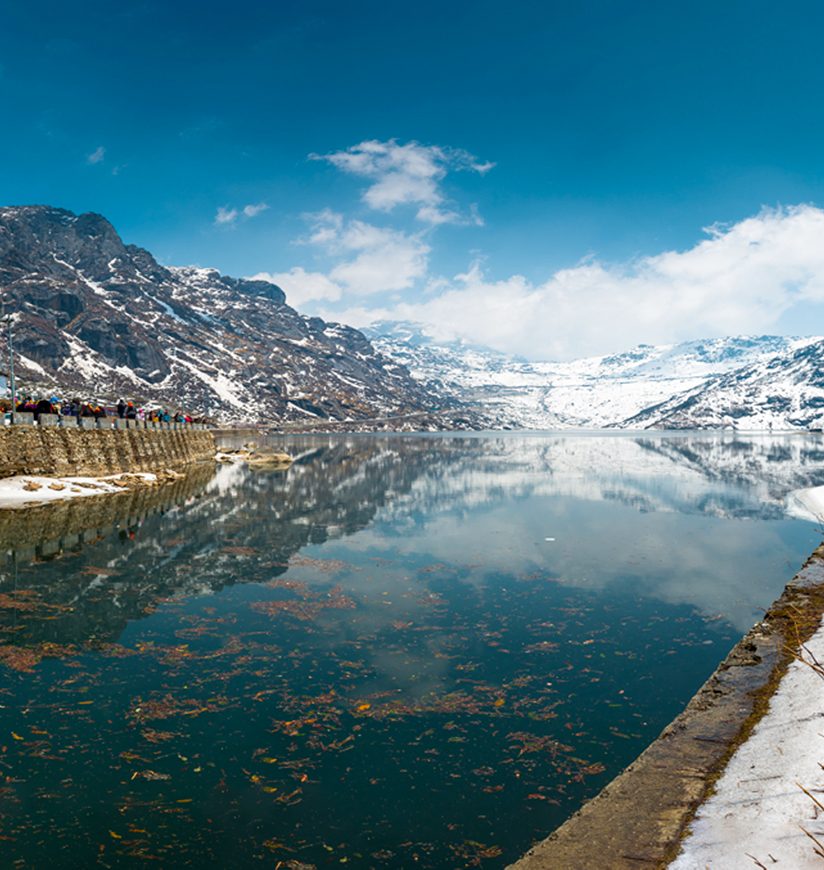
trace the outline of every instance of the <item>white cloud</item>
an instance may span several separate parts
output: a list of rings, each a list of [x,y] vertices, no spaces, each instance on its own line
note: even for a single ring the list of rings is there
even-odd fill
[[[615,264],[589,259],[538,280],[517,274],[493,278],[477,263],[452,279],[428,271],[435,227],[440,223],[480,221],[475,211],[463,217],[442,193],[442,183],[449,171],[463,169],[483,174],[491,168],[465,152],[411,142],[371,140],[324,156],[312,156],[371,182],[361,197],[369,207],[388,214],[403,205],[413,206],[425,229],[416,233],[355,220],[330,209],[308,216],[312,230],[302,242],[316,247],[331,265],[306,275],[324,275],[335,289],[313,280],[310,300],[331,302],[324,314],[358,325],[381,319],[417,320],[439,337],[463,337],[504,351],[542,359],[565,359],[620,351],[639,343],[670,343],[699,337],[780,331],[790,309],[799,318],[805,303],[824,303],[824,210],[808,205],[770,209],[734,224],[707,228],[706,237],[687,250],[665,252]],[[386,294],[371,305],[364,297]]]
[[[312,159],[327,161],[345,172],[373,180],[364,193],[362,199],[370,208],[388,213],[401,204],[417,206],[416,219],[431,225],[446,223],[480,223],[475,210],[466,218],[449,205],[439,186],[450,170],[465,170],[484,174],[493,167],[493,163],[482,163],[465,151],[421,144],[413,141],[402,145],[393,139],[385,142],[367,140],[346,150],[324,155],[311,155]]]
[[[329,278],[347,294],[358,296],[409,289],[427,273],[430,248],[419,234],[410,234],[395,229],[379,227],[359,220],[347,221],[339,213],[326,209],[318,213],[307,215],[312,224],[310,234],[302,243],[316,245],[328,256],[338,261],[328,274]]]
[[[248,219],[252,219],[268,209],[268,204],[264,202],[253,204],[248,204],[240,208],[225,206],[218,207],[214,220],[215,225],[232,225],[241,217]]]
[[[389,291],[401,291],[411,288],[417,280],[426,276],[430,248],[417,236],[411,236],[399,231],[379,228],[354,220],[340,237],[344,250],[357,252],[356,256],[337,265],[330,271],[330,277],[345,287],[347,291],[355,295],[367,295]]]
[[[92,165],[97,164],[103,161],[105,157],[106,151],[105,147],[101,145],[97,147],[94,151],[87,155],[86,162]]]
[[[303,218],[311,224],[312,230],[308,238],[299,240],[299,243],[303,243],[321,246],[332,246],[336,243],[343,228],[344,222],[344,216],[327,208],[319,212],[305,214]]]
[[[336,301],[341,298],[342,290],[340,286],[335,283],[322,273],[316,272],[307,272],[301,267],[294,267],[289,272],[277,273],[261,272],[250,277],[253,279],[264,280],[277,285],[283,289],[287,296],[287,302],[294,307],[299,307],[307,302],[320,300],[331,301]]]
[[[346,172],[370,179],[372,183],[364,193],[364,200],[376,211],[388,212],[403,204],[415,205],[417,219],[428,226],[419,232],[410,232],[394,227],[382,227],[365,221],[349,219],[341,213],[328,208],[304,216],[310,227],[308,235],[297,240],[297,244],[313,247],[328,265],[325,272],[298,267],[276,274],[294,304],[320,301],[335,302],[347,297],[358,297],[407,291],[428,278],[430,246],[426,239],[436,225],[444,223],[482,223],[473,205],[465,217],[450,206],[440,188],[440,184],[450,170],[468,170],[483,174],[493,167],[491,163],[480,163],[467,152],[411,142],[401,146],[395,139],[387,142],[366,141],[344,151],[323,156],[309,155],[314,159],[326,161]],[[216,222],[232,223],[241,215],[227,207],[218,211]]]
[[[261,202],[256,204],[248,204],[243,207],[243,214],[248,218],[253,218],[269,208],[268,204],[264,202]]]
[[[214,223],[218,225],[231,224],[237,220],[239,213],[237,209],[226,206],[219,206],[214,219]]]
[[[670,251],[619,265],[586,262],[557,272],[544,282],[535,285],[519,274],[499,281],[489,279],[477,265],[448,283],[438,282],[436,292],[421,302],[406,302],[371,312],[361,306],[336,316],[362,324],[368,319],[395,318],[421,321],[437,334],[459,335],[507,351],[545,359],[562,359],[622,350],[640,342],[665,343],[695,338],[770,331],[789,308],[802,302],[824,302],[824,211],[809,205],[769,210],[730,226],[708,228],[708,237],[686,251]]]

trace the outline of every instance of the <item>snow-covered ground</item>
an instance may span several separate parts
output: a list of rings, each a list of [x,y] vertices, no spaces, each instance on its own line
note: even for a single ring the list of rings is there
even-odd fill
[[[751,870],[755,867],[777,867],[798,870],[823,867],[824,854],[818,855],[813,837],[824,843],[824,812],[815,802],[824,803],[824,674],[811,666],[824,661],[824,622],[800,652],[802,660],[793,661],[772,697],[768,709],[747,740],[737,749],[716,785],[714,794],[700,807],[677,858],[669,865],[669,870]],[[818,523],[824,515],[824,486],[797,490],[786,497],[787,514]]]
[[[27,507],[62,500],[122,492],[125,486],[115,482],[124,480],[124,476],[118,474],[101,477],[80,476],[72,477],[48,477],[32,475],[24,475],[0,479],[0,509]],[[136,473],[125,476],[133,480],[139,477],[145,484],[157,481],[157,475],[150,473]]]
[[[786,508],[788,514],[797,518],[819,523],[824,525],[824,486],[796,490],[787,497]]]
[[[811,836],[824,843],[824,813],[816,803],[824,801],[824,744],[824,677],[809,666],[812,661],[824,662],[824,628],[823,624],[806,646],[804,653],[805,663],[794,661],[771,699],[769,709],[749,738],[734,754],[717,784],[714,795],[700,807],[679,855],[669,866],[670,870],[751,870],[755,867],[776,867],[788,870],[803,870],[823,867],[824,859],[815,853],[816,845]],[[814,800],[802,790],[802,786],[813,795]]]

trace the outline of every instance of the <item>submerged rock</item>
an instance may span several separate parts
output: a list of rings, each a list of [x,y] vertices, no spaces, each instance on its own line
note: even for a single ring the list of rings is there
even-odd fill
[[[277,452],[265,453],[253,452],[246,461],[250,468],[258,470],[276,470],[285,468],[291,465],[293,460],[289,454]]]
[[[279,470],[289,467],[293,461],[292,457],[287,453],[269,450],[257,450],[254,441],[241,448],[229,448],[218,451],[215,457],[218,462],[225,463],[231,463],[244,462],[251,468],[259,470]]]

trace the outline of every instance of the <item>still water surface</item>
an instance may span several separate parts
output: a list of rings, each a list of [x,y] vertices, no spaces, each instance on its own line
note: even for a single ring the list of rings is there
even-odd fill
[[[635,757],[681,709],[727,651],[775,597],[820,539],[815,525],[786,517],[782,501],[791,488],[824,483],[824,448],[819,437],[531,435],[461,437],[327,436],[276,441],[298,458],[288,472],[255,472],[234,464],[199,470],[163,509],[126,518],[116,509],[78,536],[84,506],[54,534],[26,535],[37,523],[0,526],[0,651],[0,858],[3,866],[215,866],[502,867],[559,824]]]

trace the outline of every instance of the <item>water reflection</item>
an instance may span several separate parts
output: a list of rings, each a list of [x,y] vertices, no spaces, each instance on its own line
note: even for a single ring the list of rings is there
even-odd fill
[[[376,479],[391,485],[372,502],[377,508],[374,526],[346,546],[367,551],[389,536],[402,553],[427,552],[434,561],[466,563],[469,553],[478,555],[480,581],[490,569],[519,575],[543,570],[565,585],[595,589],[617,584],[632,585],[639,593],[694,606],[708,616],[728,619],[743,633],[791,577],[816,534],[785,515],[785,497],[793,489],[824,484],[824,442],[820,436],[703,434],[660,436],[514,436],[350,439],[344,448],[336,440],[289,439],[285,448],[304,452],[311,463],[328,449],[351,449],[366,442],[374,452],[368,467],[383,469]],[[388,470],[399,461],[405,470],[403,485],[395,485]],[[368,478],[358,472],[350,485],[362,487]]]
[[[266,861],[293,867],[345,862],[360,866],[502,866],[559,823],[642,749],[673,716],[817,542],[813,526],[784,517],[783,500],[789,489],[822,482],[820,439],[813,437],[645,436],[636,437],[553,436],[465,437],[295,437],[276,440],[297,457],[287,472],[256,472],[239,465],[221,465],[142,505],[103,500],[63,507],[49,530],[43,513],[0,517],[0,539],[9,552],[0,569],[0,728],[8,736],[0,761],[14,776],[0,788],[0,829],[12,860],[61,866],[143,863],[251,866]]]
[[[284,445],[298,457],[290,473],[253,473],[238,465],[196,469],[183,482],[160,491],[136,490],[114,499],[83,500],[27,511],[0,511],[0,549],[7,550],[7,565],[0,564],[0,590],[9,587],[12,549],[16,564],[49,558],[74,559],[79,571],[60,564],[26,573],[26,583],[44,594],[44,603],[72,607],[71,616],[53,615],[47,624],[29,623],[16,636],[63,643],[116,638],[127,622],[149,612],[162,598],[214,590],[245,579],[236,569],[243,556],[231,547],[267,548],[281,569],[305,546],[348,535],[379,522],[351,546],[368,549],[390,534],[402,552],[426,548],[434,560],[459,563],[483,541],[481,577],[489,568],[523,574],[544,569],[566,584],[596,588],[616,581],[636,583],[642,593],[694,605],[707,614],[722,614],[744,631],[780,579],[790,577],[797,553],[782,540],[780,527],[737,525],[733,537],[724,525],[701,522],[697,517],[780,520],[787,491],[824,482],[824,447],[819,437],[701,435],[674,437],[459,437],[449,438],[293,437]],[[638,527],[610,509],[612,502],[650,516]],[[93,557],[79,556],[89,541],[95,544]],[[198,572],[180,572],[179,564],[198,565]]]

